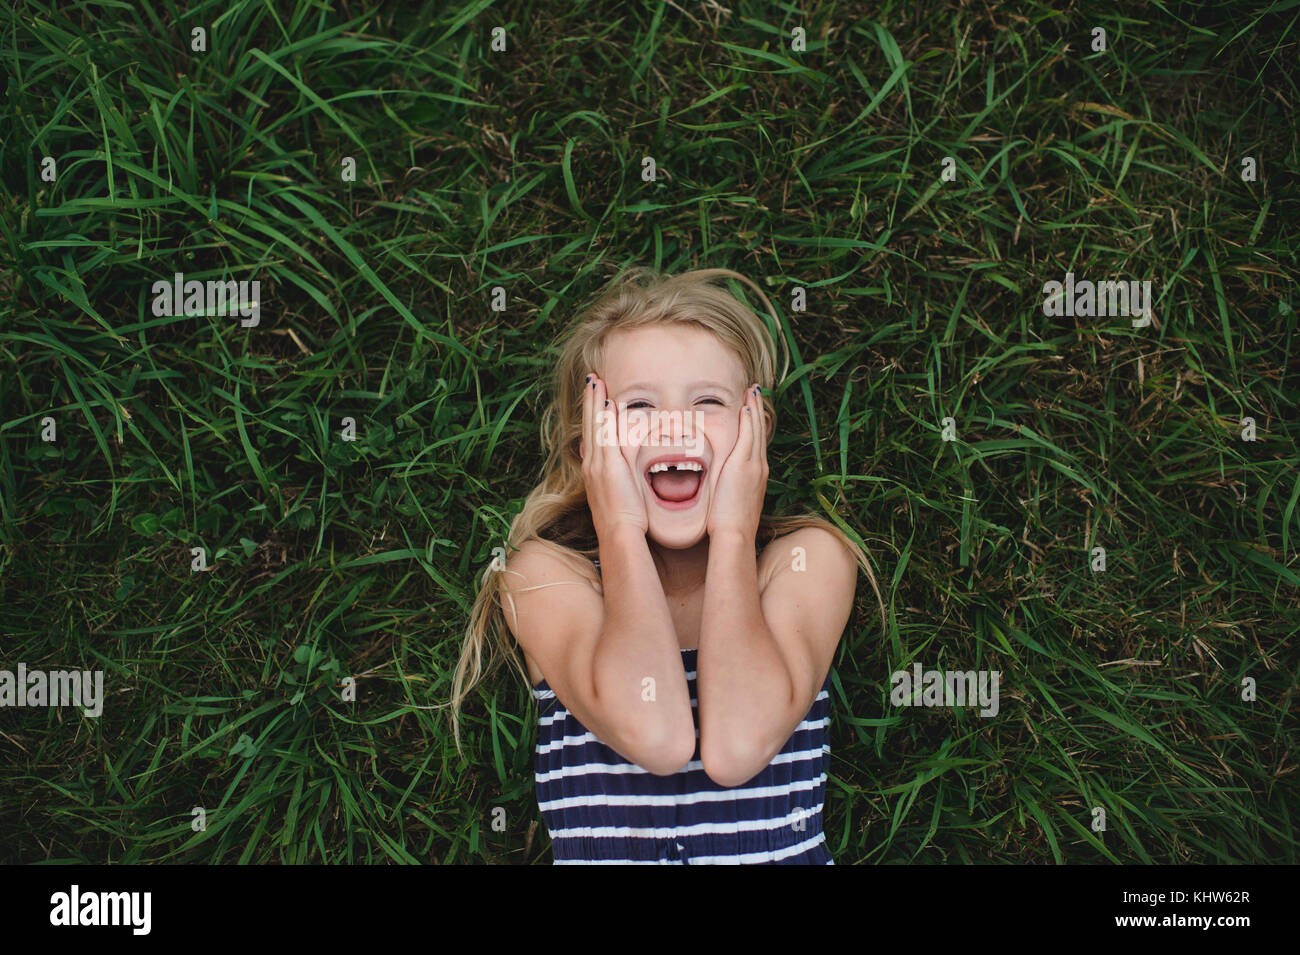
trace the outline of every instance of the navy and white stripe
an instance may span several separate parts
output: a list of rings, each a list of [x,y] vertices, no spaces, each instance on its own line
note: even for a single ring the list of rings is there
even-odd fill
[[[555,864],[834,864],[823,835],[822,819],[829,755],[829,675],[811,708],[782,749],[755,777],[734,788],[721,787],[706,776],[700,761],[696,681],[697,649],[682,649],[696,729],[696,746],[692,760],[672,776],[657,776],[624,759],[585,728],[543,680],[531,690],[540,710],[534,770],[539,806],[551,836]]]

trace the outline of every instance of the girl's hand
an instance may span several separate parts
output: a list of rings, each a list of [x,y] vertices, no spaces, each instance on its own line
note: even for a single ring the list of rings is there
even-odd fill
[[[740,426],[736,443],[724,464],[718,478],[708,516],[707,531],[712,538],[723,532],[737,531],[748,540],[755,539],[761,517],[769,471],[766,455],[764,409],[756,384],[747,390],[744,405],[740,413]]]
[[[625,436],[618,432],[617,407],[608,400],[605,383],[593,373],[585,388],[583,411],[582,470],[588,503],[598,538],[605,539],[619,526],[635,526],[643,535],[648,532],[648,518],[644,498],[638,487],[636,478],[622,453]],[[601,429],[602,412],[608,413],[610,423]],[[617,443],[607,443],[611,434]]]

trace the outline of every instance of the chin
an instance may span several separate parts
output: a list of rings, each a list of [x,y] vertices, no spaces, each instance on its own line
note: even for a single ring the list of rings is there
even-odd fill
[[[694,547],[707,537],[709,506],[713,488],[702,483],[700,490],[687,509],[663,507],[653,492],[649,493],[645,502],[648,519],[648,536],[662,547],[672,550],[685,550]]]
[[[706,525],[702,520],[698,526],[690,528],[679,526],[666,528],[661,526],[656,526],[656,522],[651,519],[648,535],[657,545],[669,550],[687,550],[699,544],[707,536]]]

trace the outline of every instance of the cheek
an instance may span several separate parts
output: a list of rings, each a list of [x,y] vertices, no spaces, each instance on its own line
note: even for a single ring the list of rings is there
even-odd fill
[[[738,434],[737,422],[729,420],[723,420],[719,418],[707,423],[705,431],[708,440],[712,448],[716,459],[720,455],[725,457],[735,445]]]
[[[641,476],[637,470],[638,445],[625,445],[621,448],[622,456],[627,463],[634,476],[639,479]]]

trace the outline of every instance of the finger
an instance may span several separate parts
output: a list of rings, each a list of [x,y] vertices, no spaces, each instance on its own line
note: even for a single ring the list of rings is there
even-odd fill
[[[753,385],[747,392],[747,410],[746,417],[750,443],[748,449],[748,456],[751,461],[757,461],[760,442],[758,436],[757,423],[760,418],[761,409],[756,392],[757,385]]]
[[[594,379],[597,386],[594,393],[594,404],[602,424],[599,434],[603,435],[607,440],[611,433],[614,437],[612,448],[608,440],[603,441],[601,445],[602,465],[607,467],[609,462],[608,454],[617,452],[620,439],[617,430],[618,426],[615,406],[609,399],[606,385],[604,381],[598,377]],[[614,415],[613,420],[607,416]]]
[[[598,375],[593,372],[588,388],[591,411],[591,459],[594,466],[599,466],[603,458],[603,427],[601,390],[604,386]]]
[[[593,376],[589,374],[584,383],[582,430],[582,443],[581,456],[584,461],[591,457],[595,446],[594,437]]]
[[[746,443],[744,449],[745,457],[752,461],[754,460],[754,422],[758,415],[758,409],[754,407],[754,386],[745,389],[745,411],[741,413],[740,431],[744,431]]]
[[[600,391],[601,383],[598,376],[593,373],[589,388],[592,413],[593,464],[600,464],[603,452],[603,443],[601,439],[603,428],[602,401]]]

